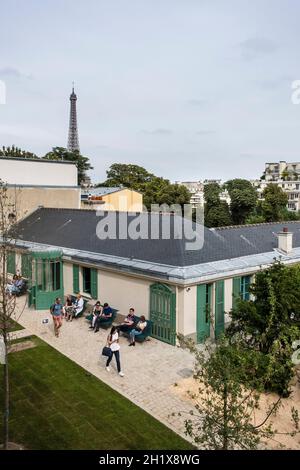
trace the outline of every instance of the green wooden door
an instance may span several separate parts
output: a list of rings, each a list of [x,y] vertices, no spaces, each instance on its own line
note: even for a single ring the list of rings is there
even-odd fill
[[[197,343],[203,343],[210,335],[210,323],[211,301],[211,294],[212,290],[211,288],[211,284],[203,284],[197,286]]]
[[[63,260],[47,258],[49,259],[35,259],[35,276],[33,282],[34,282],[32,294],[35,293],[35,306],[37,310],[45,309],[49,309],[50,305],[54,303],[55,299],[59,297],[63,300],[64,293],[63,284]]]
[[[152,336],[160,340],[170,344],[175,345],[176,337],[176,294],[167,286],[163,284],[157,283],[150,286],[150,319],[152,322]]]
[[[225,324],[224,315],[224,280],[220,280],[222,281],[217,281],[215,284],[215,337],[218,338],[224,331],[224,322]]]
[[[7,254],[7,273],[11,274],[15,274],[16,272],[16,256],[15,252],[11,251],[10,250]]]

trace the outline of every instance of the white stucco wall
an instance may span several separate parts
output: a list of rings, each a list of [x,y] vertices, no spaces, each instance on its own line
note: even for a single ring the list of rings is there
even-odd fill
[[[18,159],[0,158],[0,177],[6,184],[28,185],[71,186],[77,186],[77,168],[75,164],[65,163],[47,162],[46,160],[34,161],[26,159]]]
[[[121,275],[106,271],[98,271],[98,296],[102,303],[108,302],[110,305],[119,310],[119,313],[123,314],[127,314],[130,307],[133,307],[138,316],[143,315],[147,318],[149,318],[149,310],[150,288],[152,282],[142,279],[125,275],[126,274]]]
[[[72,264],[65,261],[64,260],[63,267],[63,276],[64,290],[64,294],[66,295],[73,294],[73,266]]]
[[[225,319],[225,323],[229,322],[230,320],[230,318],[228,314],[232,308],[232,285],[233,281],[232,278],[228,278],[230,279],[225,279],[224,284],[224,301]]]
[[[190,335],[195,335],[197,328],[196,324],[197,310],[197,286],[194,286],[186,288],[177,288],[177,331],[185,336]]]

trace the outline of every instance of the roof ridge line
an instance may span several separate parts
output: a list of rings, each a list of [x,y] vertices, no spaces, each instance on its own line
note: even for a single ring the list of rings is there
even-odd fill
[[[300,225],[300,220],[291,220],[289,221],[269,222],[263,222],[250,224],[232,225],[217,227],[212,227],[208,229],[211,230],[223,230],[235,228],[251,227],[262,226],[277,225],[282,224],[280,225],[289,224],[294,224],[299,223]]]

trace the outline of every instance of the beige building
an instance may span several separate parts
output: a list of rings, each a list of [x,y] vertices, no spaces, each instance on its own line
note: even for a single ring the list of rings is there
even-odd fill
[[[284,264],[300,263],[300,222],[289,222],[284,229],[280,223],[250,225],[213,229],[205,229],[197,235],[203,238],[203,247],[187,251],[185,237],[179,239],[173,228],[185,220],[177,216],[170,216],[170,236],[167,240],[163,236],[153,237],[151,214],[145,212],[137,215],[109,212],[99,215],[94,211],[41,208],[19,223],[17,227],[21,235],[16,241],[16,247],[9,260],[8,272],[13,273],[18,266],[22,273],[31,279],[34,292],[31,303],[37,309],[47,309],[55,297],[80,292],[91,305],[99,298],[102,303],[107,302],[122,314],[127,314],[129,307],[134,307],[137,315],[143,315],[152,322],[152,337],[175,345],[177,333],[192,338],[200,344],[207,337],[218,337],[224,330],[229,320],[229,313],[237,298],[250,299],[250,285],[256,272],[269,266],[279,257]],[[99,233],[99,224],[105,225],[108,218],[113,225],[107,236]],[[30,254],[35,263],[29,271],[27,260]],[[157,219],[160,225],[165,223],[167,216],[161,214]],[[144,225],[145,230],[138,230],[134,233],[133,226]],[[126,237],[125,227],[131,235]],[[125,226],[120,226],[125,219]]]
[[[97,188],[91,188],[87,190],[82,189],[81,196],[81,208],[85,209],[100,210],[105,211],[110,210],[114,211],[137,212],[143,212],[143,197],[142,193],[131,189],[119,187],[99,187]]]
[[[222,186],[222,181],[220,180],[207,179],[203,181],[186,181],[182,182],[176,181],[176,184],[182,185],[186,187],[191,194],[190,203],[194,208],[198,206],[204,207],[205,201],[204,193],[204,189],[205,185],[214,183]],[[230,204],[230,198],[229,194],[227,190],[223,190],[220,194],[220,200],[224,201]]]
[[[11,207],[12,211],[16,211],[18,219],[23,217],[36,209],[40,206],[48,207],[69,208],[80,208],[80,189],[77,185],[77,168],[74,163],[39,159],[27,159],[11,157],[0,157],[0,179],[7,185],[8,203]]]
[[[300,162],[289,163],[285,161],[281,161],[276,163],[266,163],[264,172],[260,180],[252,180],[251,183],[257,189],[259,197],[262,199],[262,194],[267,185],[274,184],[280,187],[288,196],[288,200],[287,209],[292,212],[300,211]]]
[[[43,186],[48,187],[52,186],[65,187],[72,187],[77,186],[77,167],[73,162],[38,159],[28,159],[12,157],[0,157],[0,178],[7,184],[27,186]]]

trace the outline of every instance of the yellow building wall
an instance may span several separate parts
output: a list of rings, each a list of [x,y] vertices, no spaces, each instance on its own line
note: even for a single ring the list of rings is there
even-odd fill
[[[20,219],[36,209],[40,206],[56,208],[69,208],[80,209],[80,188],[62,188],[28,187],[11,187],[7,187],[8,203],[13,207],[15,203],[16,205],[17,218]]]
[[[107,195],[103,195],[101,203],[95,203],[81,202],[81,208],[88,209],[107,211],[108,210],[116,211],[135,212],[143,212],[143,195],[139,192],[128,189],[124,189]]]

